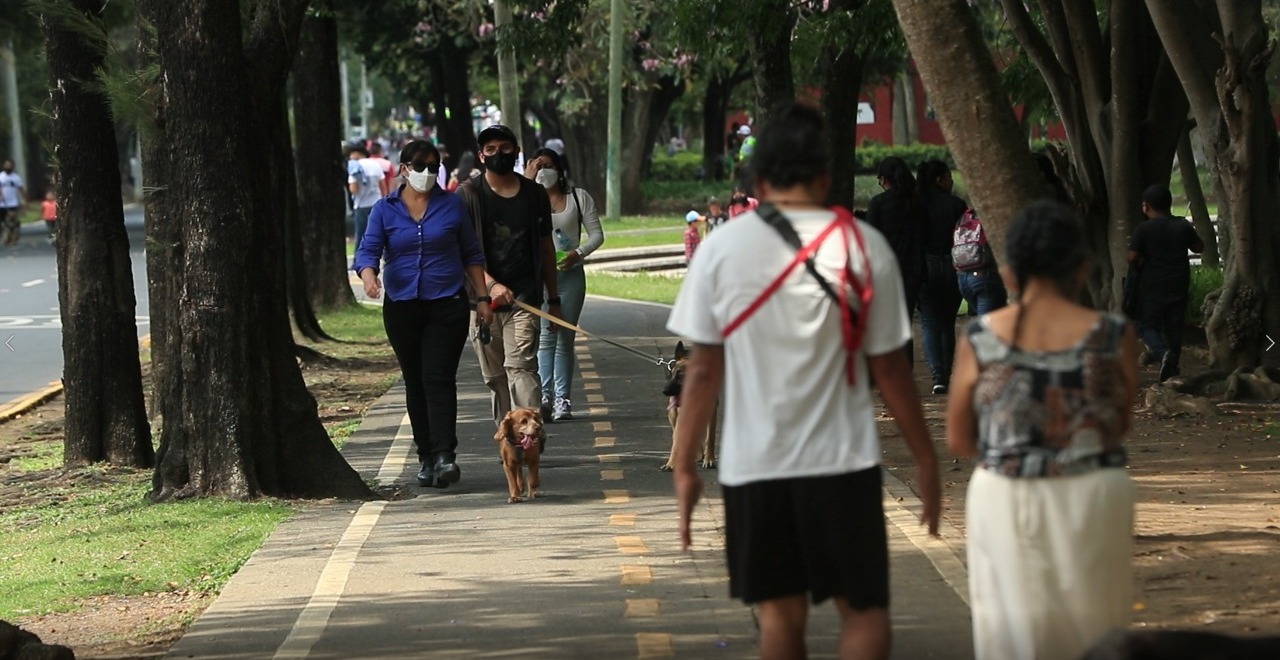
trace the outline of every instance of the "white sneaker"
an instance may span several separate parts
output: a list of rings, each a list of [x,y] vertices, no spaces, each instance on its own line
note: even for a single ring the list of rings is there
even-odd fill
[[[552,417],[552,421],[573,420],[571,409],[571,400],[564,398],[556,398],[554,402]]]

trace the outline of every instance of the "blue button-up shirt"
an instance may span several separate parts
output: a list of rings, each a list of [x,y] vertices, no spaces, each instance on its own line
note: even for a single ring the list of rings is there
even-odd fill
[[[383,281],[387,298],[394,301],[413,300],[431,300],[453,296],[464,287],[466,265],[484,265],[484,255],[464,203],[458,195],[445,192],[436,187],[430,192],[427,212],[421,223],[410,217],[401,198],[400,190],[396,190],[374,205],[369,216],[367,229],[353,261],[353,270],[358,274],[363,268],[372,268],[378,273],[380,260],[384,258],[386,263]]]

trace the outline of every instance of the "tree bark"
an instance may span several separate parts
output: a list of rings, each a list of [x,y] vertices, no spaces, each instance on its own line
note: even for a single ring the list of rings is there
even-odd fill
[[[451,129],[446,135],[455,142],[446,142],[447,149],[455,157],[459,157],[467,151],[476,152],[478,147],[476,136],[471,119],[471,110],[469,72],[470,66],[469,60],[470,48],[457,45],[452,39],[442,39],[440,48],[443,67],[447,74],[444,79],[448,105],[450,112],[448,117],[439,120],[451,124]]]
[[[1017,213],[1044,194],[1045,188],[1018,129],[1017,121],[998,80],[995,66],[973,14],[965,0],[893,0],[900,23],[954,158],[962,171],[983,174],[966,180],[974,205],[982,216],[988,239],[999,257],[1003,259],[1005,231]]]
[[[137,0],[138,13],[164,38],[156,40],[159,93],[164,100],[164,135],[153,135],[149,155],[167,148],[166,204],[182,253],[174,272],[176,303],[163,349],[168,350],[167,385],[158,392],[180,399],[161,403],[166,414],[151,495],[153,501],[208,495],[366,498],[372,495],[357,473],[346,464],[327,436],[294,359],[283,271],[270,267],[283,251],[279,224],[266,220],[275,200],[265,177],[243,177],[245,156],[268,142],[267,116],[260,104],[277,103],[294,53],[305,2],[284,0],[265,2],[252,7],[248,43],[242,43],[241,11],[237,3],[197,0],[179,4],[161,0]]]
[[[125,231],[117,146],[108,99],[92,87],[106,54],[86,37],[48,13],[42,19],[49,75],[52,144],[60,176],[58,235],[58,294],[63,332],[65,407],[64,463],[72,466],[104,461],[138,467],[152,467],[155,456],[144,403],[138,347],[135,298],[128,237]],[[69,0],[69,5],[95,27],[100,3],[95,0]]]
[[[891,107],[892,123],[892,141],[894,145],[903,146],[908,144],[908,132],[905,102],[904,77],[900,75],[893,78]]]
[[[1270,343],[1266,336],[1280,337],[1280,277],[1276,260],[1280,253],[1280,230],[1274,220],[1280,211],[1275,185],[1280,176],[1280,152],[1265,73],[1275,45],[1268,42],[1259,0],[1222,0],[1216,4],[1216,13],[1210,17],[1149,0],[1148,6],[1162,40],[1170,46],[1171,59],[1186,90],[1211,169],[1221,184],[1219,223],[1229,217],[1232,248],[1226,257],[1223,285],[1205,325],[1212,365],[1225,369],[1277,363],[1280,352],[1265,350]],[[1210,24],[1216,18],[1222,28],[1214,37],[1220,46],[1211,57],[1206,51],[1177,47]],[[1208,73],[1217,64],[1216,74]]]
[[[919,125],[917,103],[911,69],[908,63],[904,68],[904,72],[902,76],[903,84],[903,99],[906,128],[906,144],[915,144],[919,142]]]
[[[1201,257],[1203,266],[1218,268],[1221,264],[1218,248],[1217,234],[1208,213],[1191,142],[1189,129],[1183,135],[1179,143],[1177,154],[1183,184],[1188,200],[1189,212],[1196,230],[1204,244],[1204,250]]]
[[[303,259],[309,299],[314,308],[321,310],[336,309],[354,303],[354,298],[347,274],[346,245],[345,171],[341,152],[336,146],[342,142],[341,117],[341,98],[338,61],[337,21],[330,13],[319,16],[309,16],[304,20],[298,53],[293,70],[293,114],[295,135],[295,163]]]
[[[748,48],[753,65],[756,111],[753,121],[758,127],[766,124],[774,104],[795,99],[795,89],[791,58],[791,38],[798,16],[789,0],[745,0],[743,16],[751,17],[752,28],[748,30]]]
[[[853,47],[842,44],[831,44],[824,49],[821,75],[823,112],[826,120],[829,137],[832,145],[830,169],[831,177],[831,187],[828,194],[827,203],[853,208],[855,193],[857,109],[863,74],[863,60]]]

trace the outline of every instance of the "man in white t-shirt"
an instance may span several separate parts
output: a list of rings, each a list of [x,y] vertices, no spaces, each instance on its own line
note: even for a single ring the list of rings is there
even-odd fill
[[[694,462],[697,443],[705,434],[719,391],[724,384],[724,422],[718,472],[724,495],[730,595],[756,606],[760,624],[760,654],[764,657],[805,657],[805,625],[809,604],[833,598],[841,618],[841,657],[888,657],[889,641],[887,540],[883,515],[880,452],[869,383],[873,377],[917,462],[923,521],[935,535],[940,507],[937,461],[903,347],[911,336],[896,259],[883,236],[842,209],[835,212],[822,206],[830,186],[828,139],[820,111],[792,101],[779,107],[759,137],[751,164],[764,205],[715,231],[703,242],[675,302],[667,328],[696,344],[685,377],[674,478],[679,499],[682,543],[691,544],[689,523],[702,487]],[[813,247],[814,265],[830,292],[807,268],[795,249],[763,216],[792,227],[802,245]]]
[[[348,190],[352,197],[353,217],[355,225],[355,250],[359,250],[368,222],[369,215],[375,203],[382,197],[381,184],[384,178],[383,170],[377,161],[371,158],[367,149],[362,146],[355,146],[348,151]]]
[[[13,160],[6,159],[0,167],[0,243],[7,245],[13,245],[18,242],[20,235],[20,226],[18,215],[25,201],[25,187],[21,176],[16,172]]]

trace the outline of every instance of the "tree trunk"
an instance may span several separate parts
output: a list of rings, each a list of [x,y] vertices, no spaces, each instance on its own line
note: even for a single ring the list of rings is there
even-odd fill
[[[1003,256],[1005,231],[1017,213],[1044,194],[1044,184],[1019,133],[1016,119],[998,80],[995,66],[972,11],[965,0],[894,0],[900,23],[954,158],[962,172],[981,173],[966,180],[974,205],[981,214],[990,241],[997,255]]]
[[[728,101],[727,87],[724,74],[717,74],[710,77],[704,91],[702,103],[702,130],[704,135],[702,153],[703,169],[709,180],[722,181],[726,178],[725,155],[725,123]]]
[[[1189,212],[1194,226],[1204,245],[1201,261],[1204,266],[1218,268],[1221,264],[1218,248],[1217,234],[1208,213],[1202,187],[1199,180],[1197,168],[1190,138],[1190,127],[1183,135],[1179,143],[1177,153],[1182,180],[1188,200]]]
[[[774,104],[795,99],[795,89],[791,59],[791,45],[792,35],[798,16],[789,0],[745,0],[743,15],[752,17],[753,28],[748,31],[748,48],[753,65],[756,111],[753,121],[758,126],[765,125]]]
[[[338,63],[337,22],[330,13],[308,17],[304,21],[298,53],[293,70],[293,115],[295,135],[295,167],[301,228],[302,254],[309,299],[315,309],[332,310],[354,303],[354,298],[347,274],[346,245],[345,170],[341,152],[333,146],[341,143],[341,94]]]
[[[606,140],[608,119],[604,91],[600,89],[601,94],[592,94],[590,102],[584,105],[582,112],[562,119],[563,138],[567,157],[571,163],[575,184],[587,190],[598,200],[603,200],[606,188]]]
[[[1274,220],[1280,212],[1275,183],[1280,176],[1280,147],[1269,105],[1266,67],[1275,47],[1269,42],[1259,0],[1219,0],[1216,15],[1221,24],[1217,53],[1179,47],[1205,26],[1207,17],[1149,0],[1148,6],[1163,42],[1170,45],[1170,55],[1189,98],[1213,173],[1222,186],[1218,204],[1230,221],[1232,248],[1226,259],[1223,285],[1205,325],[1211,360],[1216,368],[1250,367],[1280,360],[1280,351],[1265,352],[1270,342],[1265,337],[1280,337],[1280,278],[1276,260],[1280,253],[1280,230]]]
[[[451,124],[451,129],[446,135],[455,142],[446,142],[447,149],[456,158],[468,151],[473,153],[477,152],[477,141],[471,118],[469,71],[470,66],[469,59],[470,49],[457,45],[452,39],[442,39],[440,47],[442,62],[445,72],[444,83],[450,112],[448,117],[438,117],[438,121]]]
[[[283,250],[279,224],[264,220],[274,207],[272,193],[265,177],[243,177],[245,156],[268,142],[267,117],[261,106],[251,109],[249,102],[276,103],[291,64],[305,2],[271,1],[253,6],[247,45],[242,43],[241,11],[237,3],[195,0],[180,4],[162,0],[137,0],[137,11],[163,38],[156,41],[159,94],[165,100],[162,135],[153,135],[148,153],[167,148],[166,209],[177,213],[161,221],[176,225],[175,237],[182,247],[181,259],[173,264],[176,302],[165,343],[168,385],[157,393],[180,398],[160,403],[166,414],[151,495],[153,502],[202,495],[367,498],[372,494],[329,441],[293,356],[283,272],[276,266]]]
[[[919,124],[917,102],[914,86],[913,72],[908,62],[904,67],[904,72],[901,79],[902,83],[904,112],[906,125],[906,144],[915,144],[919,142]]]
[[[71,466],[103,461],[138,467],[152,467],[155,457],[145,408],[138,348],[135,298],[128,238],[124,224],[117,146],[108,99],[92,87],[106,54],[93,46],[87,37],[46,12],[42,17],[51,96],[51,136],[61,184],[57,242],[58,288],[63,335],[65,403],[64,463]],[[95,0],[71,0],[70,7],[95,26],[100,3]]]
[[[857,108],[863,73],[863,60],[851,46],[840,44],[826,47],[823,54],[821,79],[822,89],[822,102],[830,140],[832,144],[830,170],[832,180],[827,202],[853,209],[855,195]]]
[[[623,214],[640,214],[643,209],[643,196],[640,184],[648,172],[654,144],[674,102],[683,94],[683,87],[675,77],[664,77],[654,85],[632,86],[624,109],[624,140],[622,158],[622,174],[621,205]]]
[[[908,132],[905,102],[904,80],[902,75],[893,78],[891,107],[892,123],[892,144],[900,146],[908,144]]]

